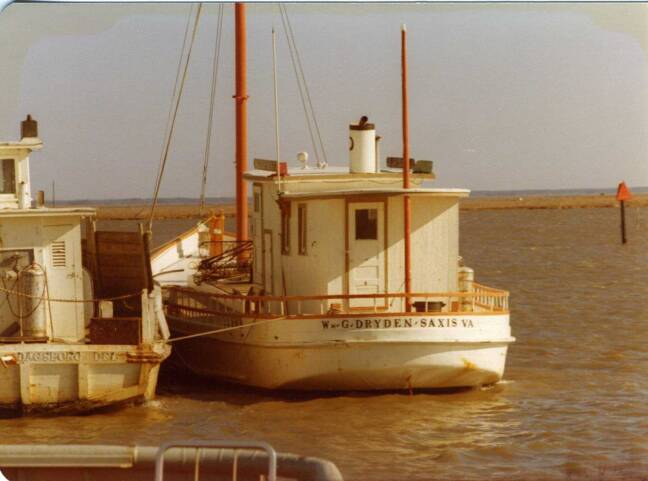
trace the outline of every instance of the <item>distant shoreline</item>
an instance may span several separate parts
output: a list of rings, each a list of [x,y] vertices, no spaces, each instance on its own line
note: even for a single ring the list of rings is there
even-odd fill
[[[563,209],[586,208],[618,208],[619,204],[614,195],[609,194],[603,195],[540,195],[493,197],[478,197],[463,199],[460,205],[461,210],[469,211],[478,210],[523,209]],[[627,207],[648,207],[648,194],[643,193],[634,195],[632,200],[626,202]]]
[[[614,195],[602,195],[546,195],[469,197],[461,200],[460,207],[461,211],[474,211],[516,209],[563,209],[586,208],[617,208],[619,205]],[[102,220],[144,220],[148,218],[150,211],[150,204],[141,203],[133,204],[116,204],[89,203],[85,205],[97,208],[97,219]],[[198,204],[173,204],[165,203],[157,205],[155,219],[182,219],[201,218]],[[235,215],[235,206],[231,203],[207,204],[204,210],[205,214],[214,213],[221,211],[228,217]],[[627,207],[648,207],[648,193],[635,194],[633,199],[627,202]],[[56,206],[79,206],[75,203],[61,203]]]

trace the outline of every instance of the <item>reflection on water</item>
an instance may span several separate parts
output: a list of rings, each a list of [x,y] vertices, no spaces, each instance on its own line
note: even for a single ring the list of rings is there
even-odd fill
[[[355,393],[322,396],[277,394],[189,379],[170,370],[162,379],[159,399],[149,404],[80,417],[1,420],[3,443],[47,442],[122,443],[156,444],[168,438],[247,438],[267,440],[279,450],[324,457],[336,462],[347,479],[629,479],[648,476],[648,350],[644,348],[648,335],[648,235],[648,209],[629,209],[629,245],[619,245],[618,212],[612,209],[579,209],[571,210],[464,212],[461,227],[461,249],[467,265],[475,268],[478,282],[511,290],[513,332],[518,341],[509,352],[505,382],[492,389],[439,394],[383,393],[371,396]],[[169,237],[192,222],[163,223]]]

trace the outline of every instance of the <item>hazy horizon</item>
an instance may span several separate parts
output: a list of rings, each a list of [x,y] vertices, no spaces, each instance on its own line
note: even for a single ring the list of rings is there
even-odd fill
[[[632,187],[648,185],[648,5],[639,4],[287,4],[331,165],[344,165],[347,160],[348,124],[367,114],[383,138],[382,155],[401,155],[400,112],[400,24],[407,23],[409,40],[411,153],[414,158],[434,160],[438,187],[467,187],[474,191],[613,189],[623,179]],[[4,88],[0,95],[0,141],[18,139],[19,122],[30,112],[38,121],[45,148],[32,156],[32,191],[45,190],[49,200],[52,180],[56,182],[56,199],[151,198],[188,10],[188,4],[141,5],[13,4],[0,15],[0,50],[5,60],[0,79]],[[292,161],[299,150],[312,151],[277,7],[271,4],[248,5],[248,48],[250,144],[249,157],[275,158],[270,33],[273,24],[278,31],[282,158]],[[198,197],[202,172],[217,5],[205,4],[161,197]],[[208,189],[209,197],[233,196],[233,12],[226,4]]]

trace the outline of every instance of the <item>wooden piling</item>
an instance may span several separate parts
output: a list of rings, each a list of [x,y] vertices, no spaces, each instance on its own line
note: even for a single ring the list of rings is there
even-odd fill
[[[630,191],[623,180],[618,186],[617,191],[616,198],[620,203],[620,219],[621,239],[623,245],[627,243],[626,229],[625,214],[625,201],[631,199],[632,195]]]

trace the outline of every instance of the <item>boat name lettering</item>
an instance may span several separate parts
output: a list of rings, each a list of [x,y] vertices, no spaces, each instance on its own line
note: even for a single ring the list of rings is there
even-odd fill
[[[321,320],[323,329],[379,329],[402,328],[449,328],[453,327],[474,328],[474,324],[472,319],[445,318],[393,318],[361,319]]]
[[[117,352],[98,351],[93,353],[93,359],[96,361],[115,361],[119,360],[119,357]]]
[[[64,352],[60,351],[52,352],[44,352],[38,351],[36,352],[22,352],[18,353],[18,359],[20,363],[29,362],[77,362],[81,360],[81,352]]]

